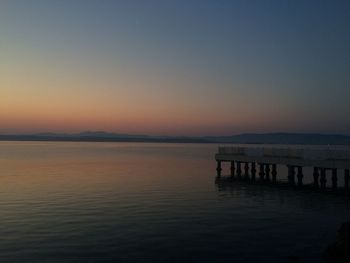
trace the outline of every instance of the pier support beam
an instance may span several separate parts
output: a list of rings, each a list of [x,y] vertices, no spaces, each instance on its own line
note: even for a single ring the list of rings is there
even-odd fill
[[[265,164],[265,170],[266,178],[266,182],[270,182],[270,164]]]
[[[235,171],[235,166],[234,161],[231,161],[231,165],[230,169],[231,173],[231,177],[234,177]]]
[[[319,188],[319,168],[315,167],[314,168],[313,174],[314,182],[314,186],[315,188]]]
[[[277,166],[276,164],[272,164],[272,180],[273,184],[276,184],[277,182]]]
[[[350,176],[349,169],[345,169],[344,172],[344,189],[347,190],[349,189]]]
[[[255,181],[256,173],[256,166],[254,162],[252,163],[251,164],[251,181],[254,182]]]
[[[241,179],[242,171],[241,166],[241,162],[237,162],[237,175],[238,179]]]
[[[326,189],[326,181],[327,183],[326,175],[326,170],[325,168],[321,168],[320,183],[321,189],[324,189],[322,190]]]
[[[303,170],[302,166],[298,166],[297,168],[297,172],[298,186],[302,186],[303,184],[303,173],[302,168]]]
[[[245,180],[249,180],[249,165],[247,161],[244,166],[244,178]]]
[[[333,168],[335,169],[332,169],[332,189],[335,190],[337,189],[337,180],[338,182],[337,173],[337,169]]]
[[[217,161],[217,166],[216,170],[217,172],[217,176],[220,177],[221,175],[222,168],[221,167],[221,161]]]
[[[288,181],[290,185],[295,185],[295,167],[293,166],[288,166]]]
[[[258,164],[259,166],[259,171],[260,181],[264,181],[264,175],[265,177],[264,168],[264,164],[260,163]]]

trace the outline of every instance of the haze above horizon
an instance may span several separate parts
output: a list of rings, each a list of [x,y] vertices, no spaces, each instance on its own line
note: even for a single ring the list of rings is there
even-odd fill
[[[267,133],[277,131],[308,133],[350,134],[349,109],[350,87],[350,1],[197,1],[193,0],[183,1],[99,1],[5,0],[0,2],[1,61],[0,66],[0,133],[36,133],[45,131],[75,133],[84,130],[102,130],[127,134],[151,134],[196,136],[207,135],[227,135],[245,133]]]

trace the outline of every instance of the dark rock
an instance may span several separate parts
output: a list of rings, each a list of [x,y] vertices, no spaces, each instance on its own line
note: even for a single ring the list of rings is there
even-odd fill
[[[349,263],[350,261],[350,222],[347,222],[342,224],[337,233],[337,236],[336,241],[327,248],[324,254],[324,259],[325,257],[326,262],[333,263]]]
[[[299,256],[295,255],[290,255],[292,256],[288,256],[287,259],[291,261],[297,262],[301,260],[301,258]]]
[[[345,222],[347,223],[343,223],[338,231],[338,237],[343,240],[350,240],[350,222]]]

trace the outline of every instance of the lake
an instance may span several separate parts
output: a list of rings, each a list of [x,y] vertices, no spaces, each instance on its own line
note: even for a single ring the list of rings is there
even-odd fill
[[[350,220],[349,197],[332,195],[309,191],[298,191],[267,186],[238,183],[216,183],[216,164],[214,157],[218,145],[208,144],[115,143],[57,142],[0,142],[0,262],[290,262],[289,256],[299,256],[302,262],[321,262],[321,254],[328,245],[335,240],[336,232],[341,223]],[[280,179],[286,178],[285,171],[281,169]]]

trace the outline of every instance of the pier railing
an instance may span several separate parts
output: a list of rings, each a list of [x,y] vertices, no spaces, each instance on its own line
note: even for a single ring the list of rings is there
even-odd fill
[[[219,147],[218,154],[223,155],[238,155],[250,157],[267,157],[288,158],[292,159],[315,160],[335,160],[350,161],[350,150],[330,149],[304,149],[282,148],[266,148],[236,147],[226,147]]]

